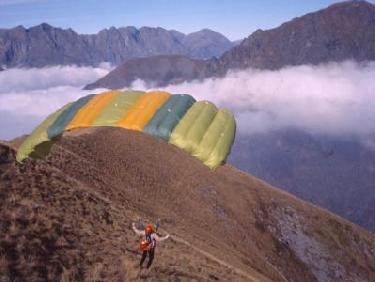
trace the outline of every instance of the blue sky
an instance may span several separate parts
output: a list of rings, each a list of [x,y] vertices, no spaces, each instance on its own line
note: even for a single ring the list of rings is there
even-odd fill
[[[232,40],[244,38],[258,28],[267,29],[277,26],[286,21],[298,16],[326,7],[330,4],[341,1],[323,0],[197,0],[59,0],[0,0],[0,28],[8,28],[20,25],[28,27],[46,22],[54,26],[65,28],[70,27],[80,33],[95,33],[99,30],[113,26],[118,27],[131,25],[136,27],[147,26],[158,26],[168,29],[174,29],[186,33],[199,30],[203,28],[209,28],[220,32]]]

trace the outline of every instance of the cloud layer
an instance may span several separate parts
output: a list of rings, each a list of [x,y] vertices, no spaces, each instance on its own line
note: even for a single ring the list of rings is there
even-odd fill
[[[334,63],[317,66],[303,66],[289,67],[276,71],[245,70],[229,73],[225,78],[211,79],[166,87],[165,90],[175,93],[189,93],[199,100],[208,99],[235,112],[239,131],[244,134],[250,134],[289,127],[301,129],[313,134],[322,134],[336,136],[354,136],[362,138],[372,147],[375,134],[375,62],[361,63],[350,62]],[[109,70],[109,65],[98,68],[82,67],[55,67],[39,69],[14,69],[0,72],[0,139],[11,139],[22,133],[26,134],[39,122],[50,113],[68,102],[93,92],[81,90],[83,86],[105,75]],[[141,81],[137,81],[132,88],[147,90]],[[94,93],[104,90],[97,89]]]
[[[84,85],[90,82],[94,81],[108,73],[110,69],[110,65],[102,65],[98,68],[70,66],[24,69],[11,69],[0,72],[0,139],[10,139],[16,137],[21,134],[27,134],[41,121],[49,114],[68,102],[90,93],[95,93],[101,90],[87,92],[81,89]]]
[[[350,135],[363,136],[372,135],[375,131],[375,62],[361,64],[349,61],[341,63],[334,63],[317,66],[303,66],[289,67],[276,71],[247,70],[229,73],[225,78],[217,79],[208,79],[202,82],[184,83],[179,85],[166,87],[166,90],[176,93],[193,93],[196,98],[213,100],[223,107],[229,108],[235,111],[240,131],[244,133],[253,133],[288,127],[298,128],[314,134],[326,134],[336,136]]]

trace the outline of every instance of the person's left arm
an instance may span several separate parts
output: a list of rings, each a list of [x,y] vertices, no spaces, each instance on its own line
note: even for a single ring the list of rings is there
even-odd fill
[[[159,236],[156,232],[154,235],[155,240],[158,241],[163,241],[169,238],[171,236],[168,234],[165,236]]]

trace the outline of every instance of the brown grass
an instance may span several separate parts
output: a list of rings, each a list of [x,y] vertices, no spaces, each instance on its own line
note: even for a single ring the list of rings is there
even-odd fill
[[[317,275],[323,274],[335,279],[335,270],[329,266],[341,265],[344,270],[339,274],[348,279],[375,280],[375,238],[362,229],[321,209],[308,204],[228,165],[224,166],[213,172],[196,159],[173,146],[141,133],[117,129],[103,129],[87,134],[77,134],[64,138],[54,146],[51,153],[45,160],[27,161],[22,166],[14,163],[14,150],[0,145],[3,163],[0,163],[0,281],[132,281],[146,280],[151,281],[249,281],[241,272],[252,277],[254,281],[314,281]],[[174,240],[158,243],[155,260],[151,269],[140,271],[138,265],[140,254],[138,250],[139,241],[129,226],[138,218],[153,220],[160,217],[164,232],[172,233],[195,247]],[[319,250],[310,242],[318,242],[330,260],[317,273],[312,264],[299,256],[296,238],[307,238],[311,251]],[[219,261],[226,262],[225,268]]]

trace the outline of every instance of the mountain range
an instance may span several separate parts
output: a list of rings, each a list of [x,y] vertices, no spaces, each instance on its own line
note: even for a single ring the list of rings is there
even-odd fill
[[[285,23],[278,27],[270,30],[257,30],[239,44],[226,52],[220,57],[199,62],[192,60],[185,69],[184,64],[178,64],[173,61],[182,59],[166,56],[161,60],[155,61],[155,58],[135,59],[119,67],[94,83],[87,85],[85,89],[129,87],[134,77],[156,86],[165,86],[172,83],[210,77],[217,77],[224,76],[230,70],[251,68],[264,69],[279,69],[285,66],[308,64],[315,65],[332,61],[337,62],[347,60],[366,61],[375,59],[375,5],[364,1],[348,1],[332,5],[325,9],[302,16]],[[149,71],[144,72],[151,67],[155,70],[163,69],[169,65],[175,65],[174,69],[169,73],[155,71],[151,76]],[[192,75],[189,71],[192,64],[201,70]],[[135,65],[139,66],[129,74],[128,70]],[[123,83],[118,83],[120,75]]]
[[[14,161],[18,143],[0,143],[0,281],[257,281],[375,281],[375,237],[363,229],[329,212],[301,200],[229,165],[223,165],[213,172],[197,159],[163,141],[141,132],[116,128],[76,129],[65,134],[53,147],[47,158],[27,161],[21,165]],[[160,234],[171,234],[170,238],[158,244],[154,261],[150,269],[141,270],[138,265],[140,257],[139,239],[132,229],[132,222],[154,222],[159,218]]]
[[[27,29],[21,26],[10,29],[0,29],[0,66],[7,67],[41,67],[51,65],[66,65],[70,64],[96,66],[103,62],[109,62],[114,65],[125,63],[129,58],[166,54],[176,54],[203,59],[221,55],[225,51],[234,46],[235,44],[219,33],[211,30],[205,29],[185,35],[181,32],[160,28],[143,27],[139,29],[130,26],[121,28],[112,27],[100,31],[96,34],[79,34],[71,29],[56,28],[48,24],[44,23]]]

